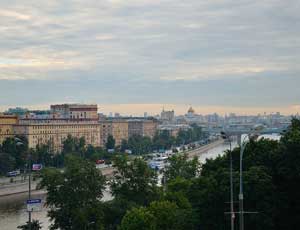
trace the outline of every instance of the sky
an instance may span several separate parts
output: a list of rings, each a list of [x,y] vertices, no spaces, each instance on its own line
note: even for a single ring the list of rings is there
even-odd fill
[[[280,111],[286,114],[300,112],[300,0],[294,0],[121,0],[53,0],[49,1],[23,0],[0,0],[0,111],[9,107],[22,106],[33,108],[46,108],[53,103],[98,103],[100,112],[120,112],[124,114],[141,114],[146,111],[150,114],[158,113],[162,108],[173,109],[178,113],[185,113],[189,106],[194,106],[199,113],[226,113],[233,112],[242,114]]]

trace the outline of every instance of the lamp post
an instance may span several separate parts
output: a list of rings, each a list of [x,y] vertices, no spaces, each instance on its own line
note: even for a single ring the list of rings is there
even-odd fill
[[[243,185],[243,156],[245,149],[246,146],[248,142],[247,143],[246,138],[251,139],[257,139],[260,133],[260,132],[264,127],[260,125],[255,127],[254,128],[251,133],[246,135],[241,142],[240,151],[240,179],[239,198],[239,206],[240,224],[240,230],[244,230],[244,204]]]
[[[234,210],[233,193],[233,170],[232,153],[232,144],[231,137],[227,134],[225,132],[221,132],[221,135],[223,139],[229,140],[230,148],[230,210],[231,226],[231,230],[234,230],[234,223],[235,215]]]
[[[31,198],[31,166],[32,168],[31,163],[31,154],[29,154],[28,157],[28,176],[29,180],[28,187],[28,200],[32,199]],[[29,230],[31,230],[31,211],[28,211],[28,220]],[[17,141],[16,145],[24,145],[24,144],[21,139],[20,139],[16,137],[15,140]]]

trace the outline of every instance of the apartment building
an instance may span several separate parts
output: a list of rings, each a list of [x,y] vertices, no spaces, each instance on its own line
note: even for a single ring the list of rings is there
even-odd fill
[[[46,119],[31,118],[27,119],[20,119],[18,124],[14,125],[14,135],[22,135],[26,137],[28,141],[29,148],[34,148],[38,145],[45,144],[49,144],[54,152],[61,152],[63,145],[63,141],[70,135],[77,138],[84,137],[87,145],[101,146],[100,133],[101,128],[99,123],[96,121],[78,121],[67,119]]]
[[[59,104],[55,105],[51,105],[50,107],[52,115],[53,114],[59,114],[61,118],[68,119],[85,119],[94,120],[98,119],[98,115],[97,113],[98,109],[96,104],[89,104],[91,105],[83,104]]]
[[[5,139],[14,135],[14,125],[18,123],[18,117],[14,115],[8,115],[0,114],[0,144],[2,144]]]

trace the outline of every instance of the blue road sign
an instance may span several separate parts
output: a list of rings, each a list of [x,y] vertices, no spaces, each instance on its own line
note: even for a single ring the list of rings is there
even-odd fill
[[[42,205],[42,200],[40,199],[29,199],[31,200],[27,200],[27,211],[30,212],[36,212],[41,211],[42,206],[41,203]]]
[[[27,204],[32,204],[41,203],[41,199],[30,199],[32,200],[27,200]]]

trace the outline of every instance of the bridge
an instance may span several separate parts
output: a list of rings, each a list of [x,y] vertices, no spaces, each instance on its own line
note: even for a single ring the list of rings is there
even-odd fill
[[[241,142],[241,139],[242,135],[249,134],[251,134],[253,131],[254,130],[250,128],[248,129],[229,129],[231,128],[222,130],[224,132],[229,136],[234,137],[238,138],[237,139],[238,144],[242,143]],[[260,135],[273,134],[281,134],[285,132],[287,128],[288,127],[282,127],[280,128],[267,128],[261,129],[263,130],[259,132]]]

